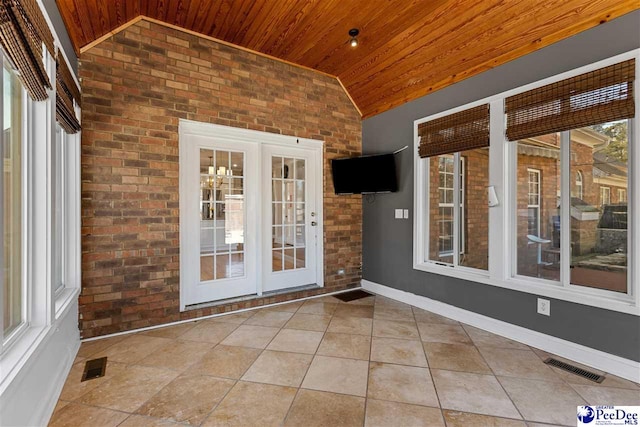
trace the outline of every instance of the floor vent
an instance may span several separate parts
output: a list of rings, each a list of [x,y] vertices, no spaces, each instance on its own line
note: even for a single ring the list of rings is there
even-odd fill
[[[344,302],[347,302],[372,296],[373,295],[369,293],[362,290],[354,290],[356,291],[347,292],[339,294],[333,295],[334,297],[339,299]]]
[[[594,373],[563,362],[553,358],[547,358],[543,363],[559,368],[597,383],[601,383],[606,378],[602,375],[596,374]]]
[[[81,382],[105,376],[106,371],[107,357],[103,357],[96,359],[90,360],[86,362]]]

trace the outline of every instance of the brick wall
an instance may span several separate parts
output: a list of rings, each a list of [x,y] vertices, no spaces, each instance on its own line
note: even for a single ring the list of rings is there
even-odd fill
[[[309,291],[184,312],[179,311],[179,265],[178,122],[180,118],[302,137],[324,140],[324,226],[325,292],[358,285],[361,277],[361,197],[334,196],[330,170],[330,158],[358,155],[361,151],[361,119],[336,79],[145,21],[141,21],[82,54],[80,69],[83,93],[82,174],[82,221],[83,281],[80,299],[80,323],[83,336],[90,337],[159,324],[310,295],[319,291]],[[346,270],[344,277],[335,274],[339,267]]]

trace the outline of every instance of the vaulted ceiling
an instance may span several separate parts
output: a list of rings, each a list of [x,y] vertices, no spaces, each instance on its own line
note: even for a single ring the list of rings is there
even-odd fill
[[[374,115],[622,15],[640,7],[640,0],[256,0],[56,0],[77,51],[141,15],[327,73],[338,77],[364,116]],[[350,28],[360,29],[359,46],[352,49],[348,44]]]

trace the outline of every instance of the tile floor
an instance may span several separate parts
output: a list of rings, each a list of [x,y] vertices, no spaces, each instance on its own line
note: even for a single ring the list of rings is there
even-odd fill
[[[50,426],[169,426],[177,424],[211,426],[510,426],[576,425],[576,406],[586,404],[640,405],[640,385],[609,375],[600,385],[541,363],[549,354],[522,344],[383,297],[372,297],[345,303],[331,296],[83,343],[65,385],[51,421]],[[106,377],[80,383],[85,360],[108,356]]]

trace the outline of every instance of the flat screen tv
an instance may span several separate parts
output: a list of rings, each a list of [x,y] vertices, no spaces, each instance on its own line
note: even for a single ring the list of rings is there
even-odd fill
[[[393,192],[397,191],[397,182],[394,154],[383,154],[357,157],[336,159],[332,160],[332,172],[334,185],[336,194],[353,194],[374,193]]]

